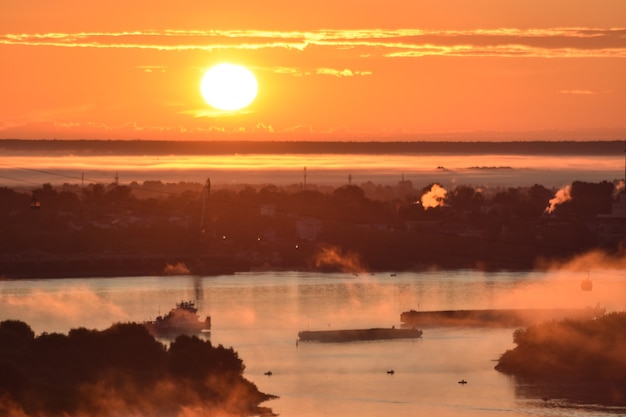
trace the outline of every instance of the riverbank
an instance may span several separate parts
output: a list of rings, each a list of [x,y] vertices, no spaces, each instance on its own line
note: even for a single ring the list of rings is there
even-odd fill
[[[148,256],[118,255],[116,256],[66,256],[33,258],[27,259],[19,257],[6,257],[0,258],[0,279],[63,278],[84,278],[128,276],[193,275],[227,275],[251,270],[249,265],[242,261],[223,257],[208,257],[200,258],[189,256]]]

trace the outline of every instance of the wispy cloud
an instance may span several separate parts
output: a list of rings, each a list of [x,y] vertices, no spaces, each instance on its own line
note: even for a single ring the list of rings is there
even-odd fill
[[[322,75],[330,75],[338,77],[342,77],[363,76],[372,75],[372,71],[354,71],[349,69],[345,69],[341,70],[329,68],[320,68],[315,72]]]
[[[165,51],[177,51],[194,50],[211,51],[233,49],[254,50],[274,48],[303,51],[311,47],[347,50],[358,50],[359,56],[407,57],[438,56],[484,56],[507,57],[574,58],[603,57],[626,58],[626,28],[565,28],[531,29],[502,28],[498,29],[454,30],[432,30],[410,29],[385,30],[379,29],[298,31],[224,30],[175,30],[112,32],[0,34],[0,45],[21,45],[78,48],[96,48],[151,49]]]
[[[609,90],[597,91],[582,89],[573,89],[571,90],[561,90],[560,92],[561,94],[582,95],[594,95],[609,94],[612,92]]]
[[[197,118],[219,118],[230,117],[239,115],[248,114],[252,113],[252,110],[246,109],[233,110],[231,111],[214,109],[210,108],[211,109],[197,109],[181,111],[180,113],[190,115]]]
[[[166,71],[166,67],[162,66],[151,66],[145,65],[147,66],[137,66],[137,68],[143,71],[148,73],[157,72],[165,73]]]

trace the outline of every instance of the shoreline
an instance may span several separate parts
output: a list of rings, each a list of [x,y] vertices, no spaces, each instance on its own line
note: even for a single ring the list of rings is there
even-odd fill
[[[143,256],[89,256],[85,255],[78,257],[59,257],[33,260],[13,259],[0,259],[0,280],[41,279],[54,279],[73,278],[82,279],[127,276],[157,276],[198,275],[232,275],[237,272],[249,271],[250,267],[246,263],[232,259],[215,257],[197,258],[189,256],[167,256],[163,255]]]

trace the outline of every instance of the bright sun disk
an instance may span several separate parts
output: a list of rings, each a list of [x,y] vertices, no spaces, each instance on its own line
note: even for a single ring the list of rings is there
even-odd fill
[[[214,66],[207,71],[202,79],[200,87],[202,95],[208,104],[217,109],[227,111],[233,111],[242,109],[250,105],[255,98],[257,93],[258,87],[256,79],[252,72],[240,65],[226,63],[222,63]]]

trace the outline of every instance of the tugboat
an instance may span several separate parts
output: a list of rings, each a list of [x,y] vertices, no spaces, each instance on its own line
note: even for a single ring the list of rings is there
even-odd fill
[[[143,324],[154,337],[174,337],[183,334],[197,334],[210,331],[211,326],[211,319],[208,315],[203,322],[201,321],[193,301],[182,301],[165,316],[159,316],[153,321],[147,321]]]

